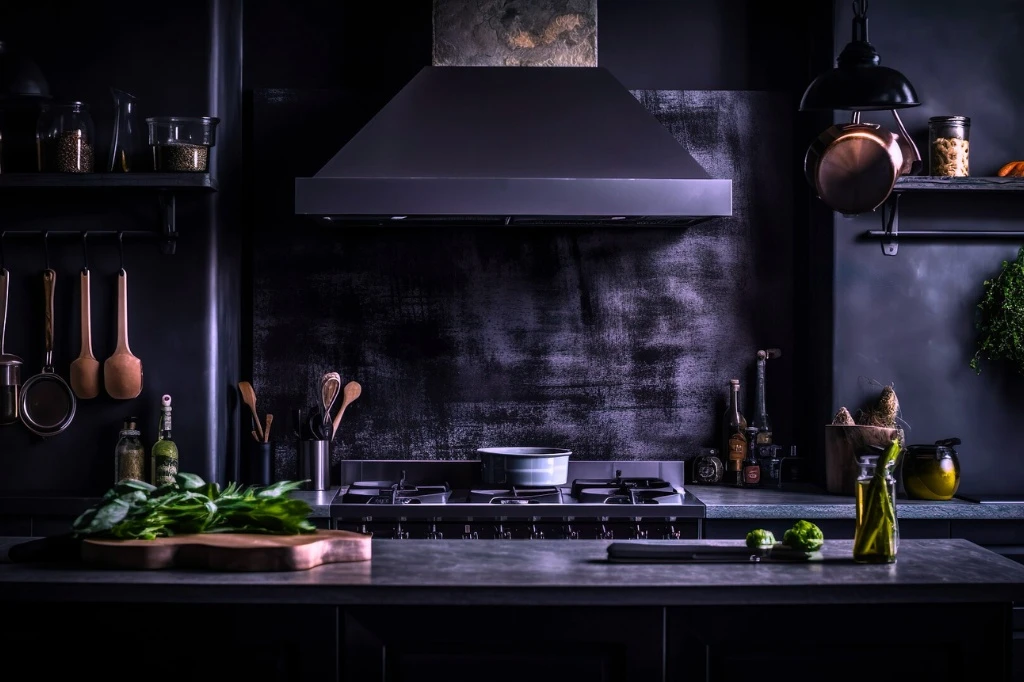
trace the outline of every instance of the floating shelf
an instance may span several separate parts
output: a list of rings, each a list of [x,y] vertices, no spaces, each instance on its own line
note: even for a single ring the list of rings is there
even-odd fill
[[[175,253],[178,232],[176,228],[176,194],[181,193],[203,193],[217,191],[217,185],[210,173],[171,173],[139,172],[135,173],[16,173],[0,174],[0,194],[5,190],[38,190],[51,192],[68,190],[97,192],[114,191],[149,191],[156,192],[159,206],[160,248],[161,252],[169,255]]]
[[[908,176],[897,179],[893,192],[898,193],[906,192],[963,191],[979,191],[983,192],[998,191],[1024,191],[1024,178],[1020,177],[948,177]]]
[[[941,231],[937,230],[899,231],[899,201],[905,193],[986,192],[1024,192],[1024,177],[951,177],[907,176],[898,179],[888,199],[880,208],[883,229],[866,231],[863,237],[880,239],[883,253],[889,256],[897,256],[900,237],[922,239],[1001,239],[1024,240],[1024,231],[960,230]]]
[[[209,173],[171,173],[139,172],[137,173],[16,173],[0,174],[0,190],[37,188],[44,189],[128,189],[132,188],[139,189],[177,191],[216,191],[217,184]]]

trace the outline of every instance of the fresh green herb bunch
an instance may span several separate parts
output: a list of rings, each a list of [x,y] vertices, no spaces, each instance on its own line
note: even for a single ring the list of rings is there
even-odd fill
[[[980,312],[977,324],[979,335],[977,350],[969,365],[980,375],[980,361],[984,359],[1009,361],[1020,373],[1024,374],[1024,248],[1021,248],[1015,261],[1011,263],[1004,261],[1001,273],[995,279],[983,281],[984,295],[978,306]]]
[[[222,490],[218,483],[208,483],[196,474],[178,473],[174,482],[158,487],[139,480],[128,480],[118,483],[105,494],[99,504],[85,511],[71,524],[75,535],[109,537],[121,539],[145,539],[195,533],[257,533],[290,535],[315,532],[315,527],[308,519],[311,509],[306,502],[289,497],[288,493],[301,487],[304,481],[282,481],[266,487],[247,486],[231,483]]]

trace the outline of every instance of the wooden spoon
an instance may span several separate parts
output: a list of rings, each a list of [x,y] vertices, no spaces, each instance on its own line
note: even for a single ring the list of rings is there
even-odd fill
[[[118,276],[117,344],[114,353],[105,361],[103,377],[107,393],[114,399],[133,399],[142,392],[143,372],[141,360],[132,354],[128,343],[127,292],[126,270],[121,269]]]
[[[99,394],[101,375],[101,369],[99,361],[94,357],[91,344],[91,316],[90,281],[88,269],[83,269],[80,276],[81,338],[81,348],[79,357],[72,362],[70,369],[70,384],[78,399],[89,399],[94,398]]]
[[[348,405],[355,401],[361,394],[361,386],[358,382],[350,381],[344,386],[342,397],[342,402],[338,412],[334,417],[331,435],[331,439],[333,439],[339,426],[344,412]]]
[[[255,425],[255,430],[258,435],[257,441],[262,443],[264,436],[263,429],[256,408],[256,397],[255,392],[250,382],[246,381],[241,381],[238,385],[243,401],[249,408]]]

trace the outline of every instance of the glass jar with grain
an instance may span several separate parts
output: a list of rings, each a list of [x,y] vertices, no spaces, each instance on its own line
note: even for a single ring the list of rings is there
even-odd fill
[[[969,176],[970,120],[967,116],[938,116],[929,118],[929,174],[933,176],[960,177]]]
[[[146,118],[149,142],[153,155],[153,170],[160,172],[207,172],[209,168],[209,158],[211,150],[215,143],[215,132],[219,119],[215,117],[195,117],[162,116]]]
[[[38,156],[41,170],[47,172],[74,173],[90,173],[94,171],[95,128],[88,107],[84,102],[71,102],[52,107],[50,111],[41,114],[37,131]]]

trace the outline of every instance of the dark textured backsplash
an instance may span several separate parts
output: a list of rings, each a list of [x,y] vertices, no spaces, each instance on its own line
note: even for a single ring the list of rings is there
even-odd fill
[[[597,0],[433,0],[433,65],[438,66],[597,66]]]
[[[771,121],[788,121],[788,99],[767,93],[640,91],[634,93],[714,177],[733,178],[734,215],[686,229],[640,228],[487,229],[461,226],[442,229],[377,229],[330,227],[299,218],[285,218],[288,240],[257,241],[254,259],[254,381],[261,407],[284,418],[291,407],[314,404],[320,373],[332,369],[363,384],[363,397],[347,410],[332,456],[338,459],[471,459],[477,446],[549,444],[573,449],[573,459],[679,459],[715,442],[728,378],[749,379],[758,347],[792,347],[791,268],[791,142],[787,131],[771,131]],[[790,432],[791,359],[786,355],[769,367],[769,407],[783,441]],[[277,429],[277,474],[296,476],[294,437],[287,419]]]

